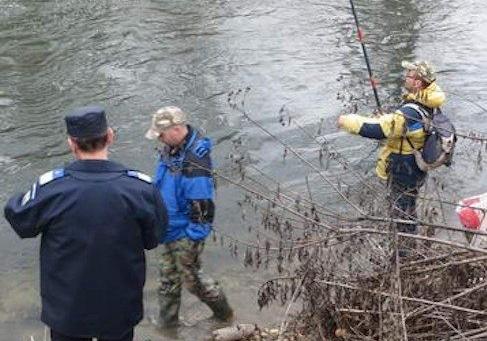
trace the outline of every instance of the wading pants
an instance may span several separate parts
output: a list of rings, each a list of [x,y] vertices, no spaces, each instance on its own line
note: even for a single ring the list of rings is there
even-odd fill
[[[215,317],[221,320],[228,320],[233,314],[233,313],[221,288],[217,281],[203,274],[201,270],[201,254],[204,248],[204,241],[196,242],[186,238],[162,245],[162,256],[160,262],[160,284],[159,291],[160,317],[159,322],[161,327],[166,328],[177,326],[181,301],[181,289],[183,284],[189,292],[195,295],[213,311]]]

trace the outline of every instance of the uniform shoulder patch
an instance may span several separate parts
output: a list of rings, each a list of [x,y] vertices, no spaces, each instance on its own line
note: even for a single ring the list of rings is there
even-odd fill
[[[144,173],[137,171],[132,170],[128,170],[126,174],[130,177],[137,178],[143,181],[148,183],[152,183],[152,178],[148,175]]]
[[[40,187],[51,182],[54,180],[64,177],[65,173],[63,168],[59,168],[61,169],[56,169],[45,173],[41,175],[38,179],[38,183]]]

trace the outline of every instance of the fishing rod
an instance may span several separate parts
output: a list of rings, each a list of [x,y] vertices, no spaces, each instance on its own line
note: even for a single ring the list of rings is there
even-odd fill
[[[363,53],[365,60],[369,76],[369,80],[372,87],[375,99],[379,113],[383,112],[382,111],[381,104],[378,96],[377,89],[377,83],[373,76],[372,70],[370,64],[369,58],[367,52],[364,41],[364,35],[362,30],[360,27],[357,14],[355,8],[353,0],[350,0],[350,3],[355,22],[357,29],[357,36],[362,48]]]

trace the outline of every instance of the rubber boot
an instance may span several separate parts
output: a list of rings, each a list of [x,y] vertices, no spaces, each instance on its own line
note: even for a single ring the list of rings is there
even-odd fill
[[[217,300],[213,300],[211,301],[205,300],[204,303],[211,309],[213,313],[215,318],[223,322],[230,322],[233,318],[234,314],[232,308],[230,307],[225,295],[222,293]]]
[[[159,299],[159,306],[160,308],[159,313],[158,326],[162,329],[171,329],[176,328],[179,324],[179,315],[180,301],[176,298],[160,296]]]

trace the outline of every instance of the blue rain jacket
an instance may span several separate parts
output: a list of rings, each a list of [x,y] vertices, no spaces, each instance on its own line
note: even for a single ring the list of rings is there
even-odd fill
[[[192,240],[201,240],[207,237],[211,231],[211,223],[198,223],[190,220],[191,200],[214,200],[214,181],[212,175],[212,163],[210,155],[212,144],[210,139],[203,136],[189,125],[189,132],[182,147],[176,150],[166,147],[161,151],[155,175],[155,184],[164,200],[168,212],[169,224],[165,234],[161,239],[160,243],[167,243],[184,238],[188,238]]]

